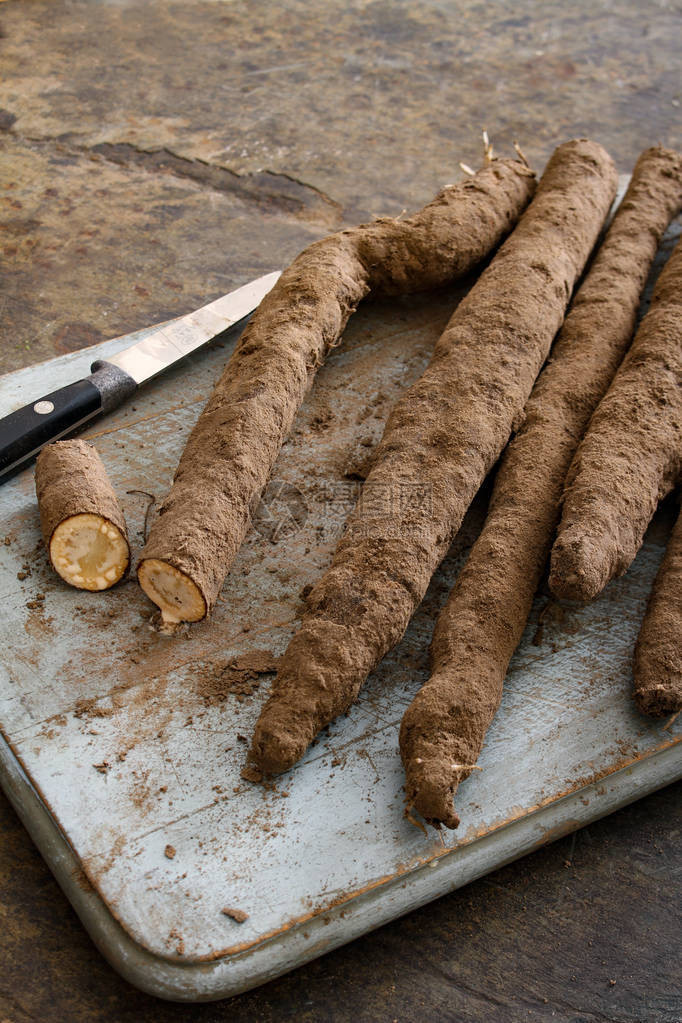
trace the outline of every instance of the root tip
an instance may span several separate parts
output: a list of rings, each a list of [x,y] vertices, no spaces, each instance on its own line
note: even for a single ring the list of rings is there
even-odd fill
[[[279,775],[293,767],[303,756],[309,744],[301,735],[296,734],[281,722],[271,723],[262,715],[256,727],[249,755],[249,764],[256,770],[267,776]]]
[[[636,705],[640,713],[649,717],[668,719],[663,728],[668,729],[682,709],[682,696],[678,686],[659,683],[641,686],[635,690],[634,696]]]
[[[450,829],[456,829],[461,821],[453,806],[454,795],[462,778],[472,769],[466,765],[428,761],[424,757],[415,759],[406,764],[408,800],[408,805],[417,812],[432,827],[439,828],[443,825]]]
[[[611,577],[605,567],[605,551],[598,541],[581,533],[577,535],[569,528],[563,535],[559,535],[552,551],[550,564],[549,585],[552,592],[557,598],[583,602],[587,602],[597,597]]]

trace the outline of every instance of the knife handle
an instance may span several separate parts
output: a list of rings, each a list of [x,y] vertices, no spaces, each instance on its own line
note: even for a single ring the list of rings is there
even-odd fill
[[[100,361],[93,364],[90,376],[52,392],[0,419],[0,482],[20,470],[48,443],[63,437],[101,413],[110,411],[136,390],[136,382],[116,366]]]

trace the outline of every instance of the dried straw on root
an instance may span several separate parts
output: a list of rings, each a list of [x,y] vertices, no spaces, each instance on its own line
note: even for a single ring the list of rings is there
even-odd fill
[[[210,612],[248,528],[251,514],[304,396],[328,351],[338,343],[350,314],[370,291],[401,294],[440,286],[471,271],[510,230],[534,193],[535,175],[518,160],[493,160],[468,181],[447,187],[419,213],[403,220],[383,219],[329,236],[305,249],[284,272],[252,318],[187,443],[171,489],[143,550],[139,573],[140,584],[168,621],[196,621]]]
[[[36,462],[35,481],[43,535],[53,567],[66,582],[77,588],[94,591],[107,589],[116,584],[128,572],[130,557],[125,521],[104,467],[94,447],[81,440],[68,440],[49,445],[42,450]]]

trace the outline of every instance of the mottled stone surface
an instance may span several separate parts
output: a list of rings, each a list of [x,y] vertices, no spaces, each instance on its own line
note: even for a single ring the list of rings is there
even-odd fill
[[[11,0],[0,5],[0,266],[0,371],[7,371],[186,311],[261,273],[284,264],[309,241],[346,222],[421,205],[443,184],[459,177],[458,162],[478,163],[482,126],[504,152],[516,137],[533,163],[541,168],[556,143],[584,133],[605,144],[624,173],[651,142],[682,145],[682,15],[678,3],[633,0],[519,3],[292,0],[270,2],[94,0]],[[0,797],[0,1020],[245,1020],[458,1020],[672,1021],[682,1019],[682,992],[679,987],[679,787],[664,791],[418,912],[241,999],[196,1009],[163,1005],[130,989],[97,954],[5,801]]]
[[[601,4],[521,1],[515,3],[430,0],[415,3],[288,0],[261,3],[185,0],[148,4],[130,0],[11,3],[3,11],[6,82],[1,105],[17,118],[12,129],[27,137],[66,138],[83,147],[125,142],[146,151],[166,146],[183,157],[211,161],[243,174],[263,168],[292,175],[324,191],[341,204],[375,209],[421,201],[456,170],[458,160],[474,161],[480,152],[479,133],[483,126],[506,148],[515,136],[533,159],[542,162],[556,142],[579,133],[594,135],[621,164],[631,164],[645,143],[674,140],[674,99],[680,100],[679,6],[623,0]]]
[[[326,231],[327,209],[314,204],[307,220],[298,219],[298,210],[279,216],[271,210],[285,202],[278,196],[256,201],[172,173],[152,172],[133,164],[124,167],[101,156],[76,152],[66,144],[18,141],[11,134],[1,140],[0,178],[4,178],[5,190],[1,187],[0,254],[3,264],[0,335],[0,372],[63,354],[195,308],[245,282],[288,262],[301,248]]]
[[[510,153],[514,137],[539,168],[558,141],[588,133],[609,148],[621,171],[629,170],[641,149],[655,141],[679,145],[682,108],[679,5],[621,0],[607,4],[436,2],[364,2],[289,0],[264,4],[194,0],[141,4],[135,0],[8,1],[0,6],[2,78],[0,85],[0,253],[5,271],[0,342],[2,371],[182,312],[289,258],[307,242],[343,222],[419,206],[442,185],[460,176],[459,160],[475,165],[481,157],[480,131],[485,125],[499,150]]]

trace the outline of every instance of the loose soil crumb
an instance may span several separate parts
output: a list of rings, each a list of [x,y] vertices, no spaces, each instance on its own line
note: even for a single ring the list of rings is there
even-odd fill
[[[212,664],[199,669],[196,675],[200,694],[208,706],[222,703],[228,696],[233,695],[241,703],[245,697],[250,696],[260,687],[263,675],[274,674],[277,669],[277,660],[271,652],[266,650],[252,650],[238,656],[221,665]]]
[[[174,940],[176,943],[175,951],[178,956],[184,955],[185,949],[185,944],[182,936],[175,927],[169,932],[169,936],[166,943],[169,944]]]
[[[115,709],[99,706],[96,698],[82,698],[77,701],[73,712],[74,716],[79,719],[84,717],[105,718],[113,715]]]
[[[73,879],[78,885],[81,890],[87,893],[92,893],[94,889],[81,864],[73,870],[72,875]]]
[[[246,921],[250,917],[247,913],[239,909],[230,907],[226,907],[221,910],[223,915],[229,917],[236,922],[240,924]]]

